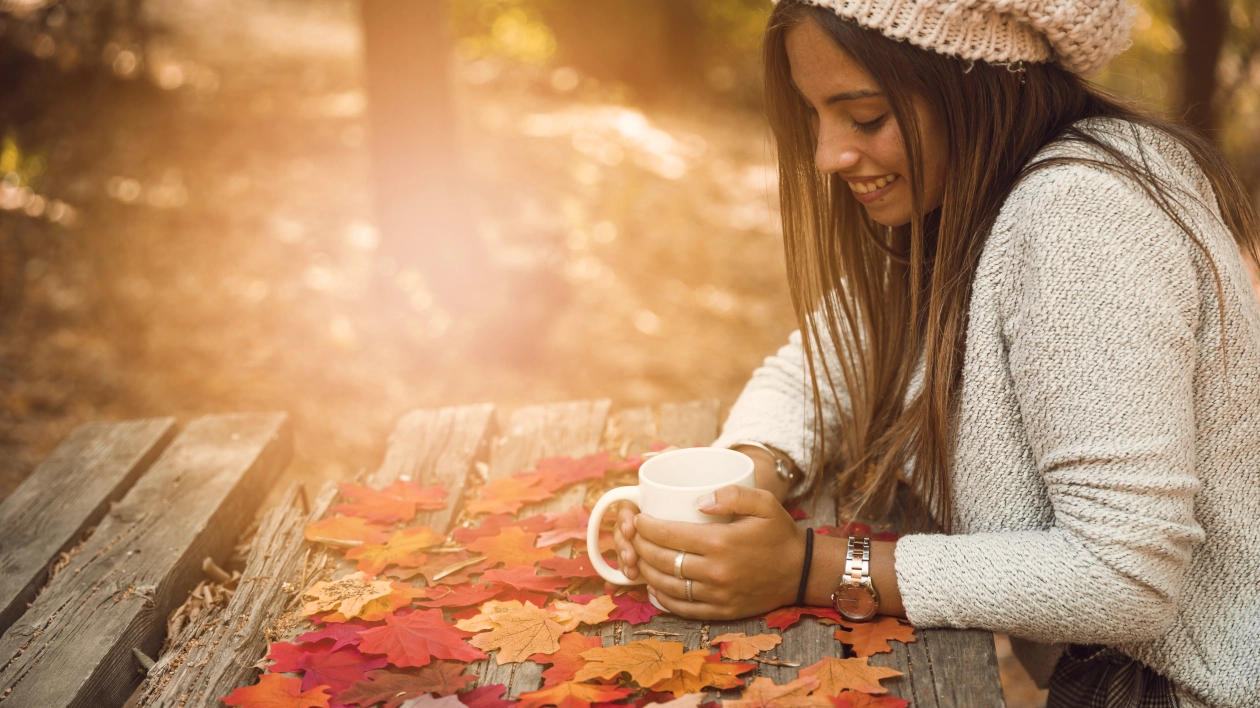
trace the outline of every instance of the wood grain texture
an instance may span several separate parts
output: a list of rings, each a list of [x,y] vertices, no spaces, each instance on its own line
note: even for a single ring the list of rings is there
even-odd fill
[[[1000,708],[1005,705],[992,633],[984,630],[921,629],[916,631],[918,641],[908,644],[892,642],[893,650],[890,654],[878,654],[870,658],[871,665],[889,666],[904,672],[904,676],[883,681],[890,694],[909,700],[915,707],[934,708]]]
[[[682,403],[667,403],[660,406],[658,417],[658,423],[660,442],[669,445],[681,447],[706,446],[710,444],[718,437],[718,421],[719,399],[704,399]]]
[[[550,456],[582,456],[597,452],[605,428],[610,401],[606,400],[580,401],[525,407],[514,412],[505,427],[503,436],[496,439],[491,448],[488,479],[496,479],[530,467],[538,458]],[[532,691],[541,685],[542,666],[532,662],[497,664],[492,652],[489,659],[470,664],[465,673],[477,676],[477,685],[502,684],[507,687],[507,696],[514,697],[523,691]],[[571,492],[550,501],[556,511],[582,502],[582,497]],[[522,515],[529,515],[553,508],[544,504],[522,510]]]
[[[425,486],[442,485],[448,492],[448,503],[445,509],[420,512],[413,523],[446,532],[459,513],[468,472],[475,461],[484,458],[494,415],[494,407],[491,403],[467,406],[414,410],[402,418],[389,438],[386,455],[382,465],[368,480],[369,486],[380,489],[399,479],[419,482]]]
[[[295,603],[302,588],[299,580],[308,552],[314,546],[304,540],[303,533],[306,522],[321,518],[336,495],[336,484],[329,482],[315,499],[308,514],[300,497],[304,492],[298,484],[291,486],[279,504],[265,515],[253,540],[241,579],[226,609],[205,614],[185,629],[172,644],[173,649],[161,658],[147,674],[136,704],[139,708],[214,708],[220,705],[219,699],[238,687],[250,684],[258,673],[254,665],[266,655],[269,628],[285,609]]]
[[[0,706],[55,708],[98,708],[122,705],[140,681],[132,649],[154,656],[161,645],[166,619],[201,575],[201,562],[207,555],[222,563],[268,490],[290,459],[293,445],[287,415],[275,413],[207,416],[193,421],[167,448],[149,470],[106,516],[86,543],[0,641]]]
[[[47,581],[50,565],[60,553],[69,551],[104,515],[110,503],[120,500],[174,436],[175,422],[173,417],[110,423],[87,423],[73,431],[0,506],[0,634],[4,633],[24,612]]]

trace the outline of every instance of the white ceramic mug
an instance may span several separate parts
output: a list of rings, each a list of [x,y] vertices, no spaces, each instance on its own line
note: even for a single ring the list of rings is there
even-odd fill
[[[696,523],[726,523],[732,519],[729,515],[712,515],[701,512],[696,503],[700,497],[729,485],[755,488],[754,461],[745,454],[722,448],[699,447],[674,450],[659,454],[643,462],[638,471],[638,486],[614,488],[605,493],[592,509],[587,531],[587,550],[595,569],[608,582],[621,585],[644,584],[645,580],[632,581],[622,572],[609,566],[599,552],[599,534],[602,518],[609,506],[617,501],[631,501],[644,513],[660,519]]]

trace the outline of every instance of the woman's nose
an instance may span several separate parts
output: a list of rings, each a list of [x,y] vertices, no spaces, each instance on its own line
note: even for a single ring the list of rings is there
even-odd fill
[[[830,174],[843,171],[849,171],[857,165],[861,158],[861,153],[849,142],[838,136],[834,136],[825,131],[820,134],[815,157],[817,169],[824,174]]]

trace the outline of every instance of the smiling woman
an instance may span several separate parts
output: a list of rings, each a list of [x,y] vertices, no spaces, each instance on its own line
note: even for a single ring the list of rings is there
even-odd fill
[[[1260,665],[1254,655],[1260,600],[1260,541],[1254,525],[1231,520],[1260,518],[1260,308],[1247,275],[1260,235],[1253,206],[1227,162],[1200,135],[1121,103],[1082,78],[1101,69],[1125,44],[1132,14],[1125,0],[1039,0],[1027,3],[781,0],[769,19],[764,41],[766,107],[778,150],[784,243],[799,331],[751,377],[716,442],[754,458],[758,489],[723,488],[699,503],[702,512],[734,516],[731,524],[691,525],[623,511],[615,535],[627,577],[645,579],[660,605],[688,617],[743,618],[798,601],[829,606],[856,622],[881,614],[904,615],[918,626],[972,627],[1007,633],[1032,675],[1050,686],[1049,706],[1260,706]],[[825,469],[835,476],[840,505],[850,517],[899,517],[912,533],[892,542],[807,536],[794,525],[782,503],[818,489]],[[672,565],[685,552],[685,573]]]

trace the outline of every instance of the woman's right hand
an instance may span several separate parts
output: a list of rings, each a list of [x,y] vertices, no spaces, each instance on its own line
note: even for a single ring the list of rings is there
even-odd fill
[[[614,529],[614,543],[621,571],[631,580],[637,580],[640,576],[638,568],[638,557],[633,545],[635,531],[634,518],[638,511],[637,507],[628,502],[619,502],[616,506],[616,519]]]

